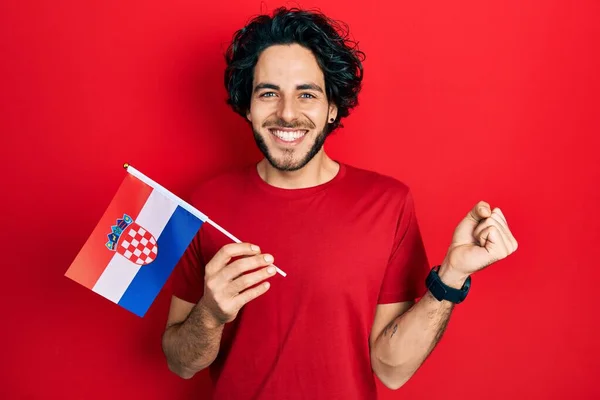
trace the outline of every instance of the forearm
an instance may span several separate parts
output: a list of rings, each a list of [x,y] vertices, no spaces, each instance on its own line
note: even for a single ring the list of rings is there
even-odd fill
[[[390,388],[396,389],[403,385],[418,369],[434,348],[443,335],[453,308],[453,303],[444,300],[439,301],[428,291],[424,297],[407,311],[393,320],[383,331],[376,340],[371,351],[371,358],[373,370],[384,384]],[[440,277],[447,285],[460,288],[467,277],[456,276],[443,265],[439,270]]]
[[[163,350],[166,356],[169,368],[175,373],[180,376],[187,379],[191,378],[195,373],[209,366],[215,359],[218,353],[223,329],[223,325],[216,322],[209,314],[200,301],[192,310],[189,316],[184,322],[173,325],[166,330],[163,336],[162,342]]]

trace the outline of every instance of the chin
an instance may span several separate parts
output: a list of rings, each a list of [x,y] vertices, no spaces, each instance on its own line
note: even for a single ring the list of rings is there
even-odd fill
[[[276,140],[268,129],[263,134],[253,129],[255,142],[262,153],[271,165],[275,168],[281,171],[295,171],[301,169],[307,164],[319,153],[322,148],[326,138],[324,130],[315,136],[313,131],[308,131],[303,139],[303,142],[298,144],[298,146],[289,149],[283,148],[277,144]]]

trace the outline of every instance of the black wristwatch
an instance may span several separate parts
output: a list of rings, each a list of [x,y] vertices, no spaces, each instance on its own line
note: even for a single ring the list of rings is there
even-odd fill
[[[432,268],[426,279],[426,286],[432,294],[438,301],[447,300],[456,304],[460,303],[467,297],[471,283],[471,277],[469,276],[466,280],[461,289],[452,288],[444,284],[439,277],[438,272],[440,266],[439,265]]]

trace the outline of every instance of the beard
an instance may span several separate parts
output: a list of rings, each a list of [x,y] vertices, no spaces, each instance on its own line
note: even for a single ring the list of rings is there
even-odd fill
[[[252,127],[256,144],[264,156],[274,168],[280,171],[295,171],[300,169],[310,162],[321,149],[329,133],[328,127],[326,124],[321,131],[317,135],[309,151],[299,160],[295,160],[295,156],[297,155],[297,150],[291,149],[285,149],[282,159],[277,159],[273,157],[263,137],[258,130]],[[282,121],[278,121],[276,124],[266,123],[262,127],[275,126],[305,129],[301,126],[288,124]]]

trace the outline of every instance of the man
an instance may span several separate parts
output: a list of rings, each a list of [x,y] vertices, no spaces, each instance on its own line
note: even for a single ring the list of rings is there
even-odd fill
[[[170,370],[187,379],[208,366],[215,383],[215,399],[372,399],[376,397],[375,374],[388,388],[397,389],[413,375],[440,339],[454,304],[464,299],[472,273],[514,252],[518,246],[500,210],[480,201],[455,230],[447,255],[438,268],[432,268],[425,253],[409,187],[394,179],[332,160],[322,148],[325,139],[356,104],[362,77],[362,54],[331,20],[321,14],[297,10],[277,9],[272,16],[258,16],[236,34],[227,54],[225,82],[232,108],[250,122],[256,142],[265,158],[249,168],[221,175],[201,185],[191,203],[249,242],[236,244],[205,223],[183,256],[174,278],[174,295],[162,344]],[[273,264],[287,273],[287,277],[275,274]]]

